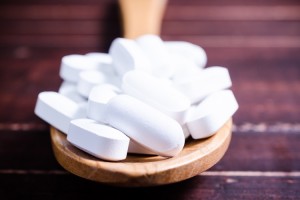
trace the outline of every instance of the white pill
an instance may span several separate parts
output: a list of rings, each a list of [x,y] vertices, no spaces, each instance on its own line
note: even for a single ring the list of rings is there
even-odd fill
[[[199,76],[203,69],[198,67],[193,61],[185,57],[184,57],[177,55],[172,55],[172,61],[174,68],[174,74],[172,75],[171,80],[177,84],[181,84],[187,82],[188,82],[192,79],[199,77]]]
[[[36,115],[59,130],[66,134],[68,130],[70,122],[73,119],[85,117],[86,113],[84,104],[78,104],[66,97],[56,92],[50,91],[45,91],[40,93],[39,93],[35,107],[34,111]]]
[[[183,41],[165,41],[165,44],[167,48],[172,54],[176,54],[179,56],[183,56],[189,59],[189,60],[193,60],[197,65],[198,67],[203,68],[206,66],[207,62],[207,55],[205,51],[202,47],[189,42]]]
[[[185,124],[187,123],[185,123],[181,125],[182,127],[185,139],[186,139],[191,135],[189,130],[188,129],[187,125]]]
[[[87,98],[84,97],[78,93],[76,84],[71,82],[65,81],[63,81],[59,88],[58,93],[59,93],[63,95],[76,102],[77,103],[82,103],[87,101]]]
[[[178,89],[187,96],[190,100],[192,104],[194,104],[201,101],[202,100],[207,96],[212,93],[223,89],[227,89],[232,86],[232,82],[229,73],[228,69],[224,67],[217,66],[214,66],[203,69],[199,76],[190,79],[190,81],[186,81],[181,83],[174,83],[177,89]]]
[[[87,117],[103,123],[107,123],[106,116],[107,108],[107,104],[109,100],[121,92],[118,88],[113,85],[109,84],[104,84],[102,85],[94,86],[90,93],[88,99]]]
[[[77,85],[77,89],[78,93],[87,98],[88,98],[90,92],[93,87],[97,85],[106,83],[108,82],[105,75],[101,72],[96,70],[87,70],[89,71],[84,71],[80,72],[79,77],[79,79]]]
[[[153,155],[155,155],[155,153],[141,145],[136,142],[132,140],[130,140],[128,151],[128,153],[135,154]]]
[[[146,55],[149,59],[151,63],[153,73],[155,76],[167,78],[171,77],[174,72],[174,68],[172,65],[171,60],[171,56],[162,39],[157,35],[149,34],[145,34],[135,39],[138,44],[145,53]]]
[[[236,100],[232,91],[230,90],[222,90],[214,93],[205,98],[200,104],[195,107],[191,107],[192,111],[188,115],[186,119],[186,124],[191,135],[193,139],[199,139],[208,137],[212,135],[223,126],[238,109],[238,104]]]
[[[135,98],[128,95],[121,94],[114,97],[108,102],[107,113],[107,120],[110,125],[116,128],[124,133],[133,140],[144,147],[152,151],[158,155],[170,157],[177,155],[183,148],[185,141],[184,135],[181,127],[179,123],[173,119],[154,108]]]
[[[96,52],[91,52],[84,54],[91,59],[95,60],[94,61],[99,63],[99,65],[110,66],[111,66],[112,62],[112,58],[108,53]]]
[[[117,161],[122,160],[126,158],[130,139],[126,135],[120,131],[116,129],[106,125],[102,124],[90,119],[76,119],[71,121],[68,132],[67,139],[73,145],[89,154],[90,154],[98,158],[110,161]]]
[[[98,68],[98,64],[92,61],[85,56],[84,55],[74,54],[70,54],[72,55],[67,55],[62,57],[61,64],[59,74],[62,79],[66,81],[75,82],[77,82],[79,78],[79,74],[81,71],[88,70],[93,70]]]
[[[113,66],[112,57],[108,53],[96,52],[92,52],[85,54],[86,57],[97,64],[98,66],[97,70],[101,71],[102,72],[107,76],[110,77],[115,76],[117,75]]]
[[[151,73],[151,68],[149,59],[147,58],[142,50],[137,44],[134,40],[130,39],[122,38],[118,38],[114,39],[109,49],[109,53],[111,56],[113,60],[113,65],[117,74],[121,77],[122,77],[124,73],[131,70],[138,69]]]
[[[163,112],[176,120],[181,124],[183,120],[185,112],[190,106],[190,102],[188,98],[175,88],[171,85],[161,81],[157,78],[141,71],[137,70],[133,70],[128,72],[124,75],[123,80],[122,88],[125,93],[137,98],[146,103]]]

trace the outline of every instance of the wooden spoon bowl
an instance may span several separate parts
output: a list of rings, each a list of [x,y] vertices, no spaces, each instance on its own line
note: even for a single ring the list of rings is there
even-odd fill
[[[231,119],[211,137],[204,139],[195,140],[191,138],[188,138],[184,147],[180,154],[171,158],[156,156],[132,154],[128,154],[127,158],[122,161],[114,162],[101,160],[82,151],[74,146],[66,140],[66,135],[51,126],[51,141],[55,157],[62,167],[74,174],[83,178],[110,185],[129,187],[136,187],[162,185],[169,184],[185,180],[197,175],[213,166],[222,158],[228,147],[231,139],[232,119]]]
[[[50,128],[52,148],[55,156],[60,165],[70,172],[80,177],[90,180],[105,184],[128,187],[136,187],[162,185],[169,184],[185,180],[197,175],[215,165],[224,155],[229,145],[231,139],[232,119],[230,119],[212,136],[205,139],[194,140],[190,138],[186,140],[185,146],[178,156],[170,158],[156,156],[129,154],[125,160],[117,162],[112,162],[101,160],[86,153],[80,150],[67,141],[66,135],[62,133],[53,127]],[[129,38],[134,38],[146,33],[151,34],[159,34],[162,15],[167,1],[165,0],[119,0],[120,7],[123,17],[123,25],[124,37]]]

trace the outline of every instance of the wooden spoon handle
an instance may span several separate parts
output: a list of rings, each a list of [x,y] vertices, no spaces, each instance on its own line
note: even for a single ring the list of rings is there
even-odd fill
[[[141,35],[146,34],[154,34],[159,35],[160,33],[162,20],[165,9],[168,0],[119,0],[119,4],[122,17],[123,31],[123,37],[133,39]]]

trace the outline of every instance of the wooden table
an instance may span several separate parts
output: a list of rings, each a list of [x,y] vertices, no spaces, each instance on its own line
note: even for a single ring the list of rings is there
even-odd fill
[[[167,199],[300,199],[300,2],[291,0],[246,1],[232,0],[221,2],[206,0],[171,0],[168,5],[163,22],[161,37],[165,40],[180,40],[187,41],[200,45],[206,50],[208,57],[208,66],[219,65],[229,68],[233,83],[233,90],[240,105],[238,112],[233,116],[234,126],[233,137],[228,150],[222,160],[206,172],[183,182],[165,186],[145,188],[117,188],[89,181],[71,174],[60,166],[54,157],[50,144],[49,125],[34,115],[33,111],[38,93],[47,90],[57,90],[62,81],[58,75],[61,56],[75,53],[106,52],[112,40],[121,35],[119,12],[116,1],[101,0],[45,1],[30,0],[25,3],[18,0],[11,0],[0,4],[0,114],[0,199],[18,199],[25,197],[32,199],[86,199],[92,196],[100,197],[107,196],[113,199],[127,198],[150,199],[158,198]]]

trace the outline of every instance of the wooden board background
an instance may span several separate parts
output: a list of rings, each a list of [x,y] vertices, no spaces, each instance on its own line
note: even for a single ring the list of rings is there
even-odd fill
[[[106,52],[112,40],[122,35],[117,0],[86,0],[36,1],[5,0],[0,2],[0,158],[0,199],[17,199],[27,197],[31,199],[63,199],[67,198],[78,199],[104,195],[113,198],[138,198],[151,199],[160,197],[166,199],[299,199],[300,195],[300,43],[300,0],[255,0],[251,1],[239,0],[218,1],[214,0],[170,0],[164,17],[161,36],[165,40],[180,40],[187,41],[200,45],[206,50],[208,57],[208,66],[220,65],[229,68],[233,83],[233,90],[240,105],[238,112],[233,116],[234,126],[232,141],[226,154],[220,162],[206,172],[186,181],[168,186],[134,189],[109,187],[74,176],[63,169],[54,158],[51,148],[48,125],[34,115],[33,111],[38,92],[49,90],[57,90],[62,80],[58,76],[61,56],[75,53]]]

